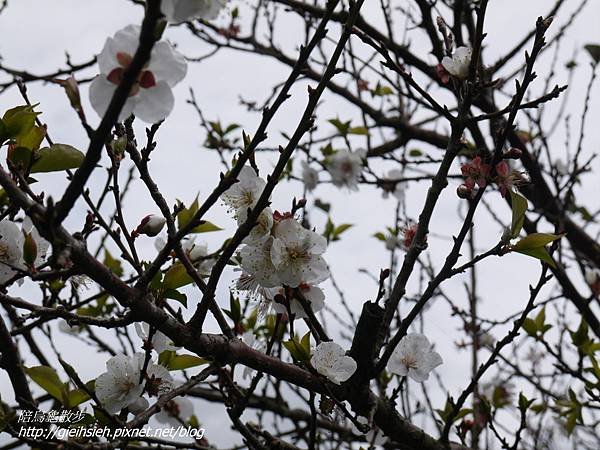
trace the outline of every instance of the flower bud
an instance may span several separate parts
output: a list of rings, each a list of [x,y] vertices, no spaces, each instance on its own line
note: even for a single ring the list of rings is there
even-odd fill
[[[166,223],[166,218],[157,215],[151,214],[144,217],[138,227],[133,231],[132,236],[135,237],[139,236],[141,234],[148,236],[153,237],[157,235],[161,232],[163,228]]]
[[[27,266],[31,267],[34,266],[38,252],[36,240],[32,237],[31,233],[23,232],[24,236],[23,253],[23,259]]]
[[[522,150],[512,147],[503,154],[503,158],[506,159],[513,159],[517,160],[521,158],[522,154]]]
[[[457,189],[457,193],[458,197],[463,199],[467,199],[471,197],[472,190],[466,185],[464,184],[460,184]]]

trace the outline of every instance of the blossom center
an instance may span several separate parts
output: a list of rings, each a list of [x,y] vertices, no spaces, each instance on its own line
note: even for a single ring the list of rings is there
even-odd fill
[[[289,258],[293,261],[300,260],[306,258],[307,254],[307,253],[303,248],[299,247],[291,247],[293,248],[288,248],[288,252]]]
[[[0,261],[7,262],[10,258],[10,252],[8,247],[6,244],[0,243]]]
[[[400,362],[408,369],[415,369],[418,367],[417,364],[417,359],[415,355],[413,354],[406,354],[408,355],[404,355]]]
[[[120,66],[112,70],[107,76],[108,81],[116,85],[119,85],[123,79],[125,71],[129,66],[134,58],[126,52],[118,52],[116,55],[116,59]],[[137,94],[140,88],[148,89],[156,86],[156,80],[152,71],[147,70],[143,70],[138,76],[136,81],[132,87],[129,97]]]

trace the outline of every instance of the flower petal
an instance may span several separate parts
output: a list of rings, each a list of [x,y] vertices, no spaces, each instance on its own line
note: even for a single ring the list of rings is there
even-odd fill
[[[171,88],[184,79],[187,72],[187,63],[182,55],[173,49],[170,44],[164,41],[160,41],[155,44],[148,69],[152,73],[158,82],[165,81]]]
[[[138,100],[133,110],[134,114],[143,121],[150,123],[157,123],[163,120],[169,115],[173,108],[174,104],[174,97],[170,87],[166,82],[162,81],[153,87],[146,89],[141,89],[138,95]]]

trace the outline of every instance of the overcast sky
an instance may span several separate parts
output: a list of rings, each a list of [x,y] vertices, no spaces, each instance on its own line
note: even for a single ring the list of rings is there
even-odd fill
[[[246,98],[261,101],[270,94],[272,86],[286,77],[287,69],[265,58],[227,52],[196,65],[191,64],[187,78],[175,88],[176,102],[175,109],[158,134],[159,145],[152,158],[151,169],[164,195],[172,204],[177,198],[189,203],[198,192],[201,198],[212,189],[222,168],[215,156],[202,148],[204,137],[193,109],[186,103],[189,87],[193,88],[206,118],[239,123],[252,134],[260,117],[247,113],[239,103],[239,93]],[[64,53],[68,51],[74,63],[86,61],[101,49],[106,38],[127,24],[140,22],[143,9],[124,0],[9,0],[9,6],[0,16],[0,55],[5,66],[42,74],[64,65]],[[355,224],[342,241],[331,245],[325,255],[339,284],[344,288],[349,302],[358,313],[363,302],[375,295],[376,287],[368,277],[357,271],[363,267],[374,273],[389,265],[389,256],[371,234],[392,224],[394,201],[381,199],[381,192],[367,187],[356,193],[347,193],[321,185],[314,195],[332,203],[333,222]],[[483,262],[479,269],[484,281],[482,313],[489,317],[501,318],[519,309],[527,300],[527,286],[539,273],[539,265],[532,259],[511,255]],[[533,27],[537,16],[545,14],[552,2],[545,0],[491,0],[486,27],[487,61],[492,61]],[[582,107],[583,92],[589,78],[588,56],[582,50],[583,44],[600,41],[600,0],[591,0],[560,48],[556,83],[566,83],[565,65],[576,53],[581,69],[571,84],[569,110],[573,114],[572,125],[576,131]],[[460,322],[448,320],[449,308],[439,302],[427,314],[426,328],[428,335],[446,361],[439,372],[455,395],[469,369],[468,352],[458,353],[454,344]],[[62,90],[56,86],[37,83],[29,85],[29,98],[38,103],[53,140],[86,149],[87,141],[75,114],[67,105]],[[431,226],[430,249],[435,266],[440,267],[451,242],[448,238],[458,231],[457,201],[452,184],[442,195]],[[84,380],[94,378],[104,370],[105,355],[96,355],[91,352],[76,354],[73,349],[85,349],[72,337],[60,336],[58,341],[66,360],[75,364]],[[297,122],[305,97],[305,85],[293,89],[294,97],[282,110],[270,131],[269,145],[285,144],[278,131],[289,131]],[[139,180],[126,201],[125,214],[129,228],[133,228],[145,214],[157,212]],[[497,242],[500,230],[484,213],[480,210],[476,217],[478,249],[485,250]],[[166,33],[186,55],[192,57],[204,54],[208,49],[180,28],[170,28]],[[223,207],[216,207],[207,218],[227,230],[206,237],[212,251],[232,232],[234,224]],[[198,410],[199,419],[206,426],[208,439],[218,444],[231,441],[230,433],[223,433],[222,415],[204,414]],[[349,118],[355,113],[336,98],[326,95],[320,111],[321,119],[336,117]],[[417,218],[428,184],[422,183],[409,187],[406,202],[410,217]],[[297,182],[275,191],[273,206],[281,210],[289,208],[291,197],[302,195],[302,186]],[[597,192],[600,181],[589,178],[578,193],[593,211],[599,207]],[[65,188],[62,176],[42,175],[38,177],[47,193],[57,195]],[[447,291],[465,306],[464,278],[458,277],[448,284]],[[0,95],[0,112],[22,102],[15,89]],[[600,87],[596,82],[590,116],[596,123],[600,112]],[[295,45],[302,35],[294,32],[297,22],[295,16],[286,35],[279,33],[288,45]],[[0,372],[0,395],[11,403],[13,394],[4,372]],[[234,275],[227,273],[219,287],[220,303],[225,305],[228,299],[227,290]],[[586,136],[585,152],[597,151],[600,142],[598,132]],[[99,120],[87,102],[87,86],[81,90],[88,117],[94,125]],[[150,258],[155,253],[151,238],[141,241],[143,257]],[[579,2],[571,0],[569,8],[559,15],[553,30],[563,23]],[[311,213],[312,224],[322,231],[326,218],[321,212]],[[325,283],[328,304],[335,308],[338,301],[329,283]],[[66,223],[78,228],[85,210],[80,204],[75,218]],[[552,54],[548,53],[537,70],[543,74]],[[412,40],[417,47],[427,53],[428,42]],[[508,224],[511,211],[499,207],[501,216]],[[269,171],[272,159],[261,160],[264,174]],[[499,193],[489,193],[490,201],[500,202]],[[555,145],[556,157],[564,156],[564,149]],[[377,1],[366,2],[366,16]],[[98,188],[100,178],[93,178],[91,188]],[[143,141],[143,128],[138,126],[138,139]],[[541,81],[533,89],[539,96]],[[556,142],[563,142],[560,130]],[[20,295],[29,293],[26,286]],[[95,68],[85,74],[93,75]]]

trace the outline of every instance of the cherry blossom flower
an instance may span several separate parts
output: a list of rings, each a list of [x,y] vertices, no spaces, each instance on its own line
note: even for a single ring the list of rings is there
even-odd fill
[[[266,185],[266,182],[256,174],[252,168],[248,166],[244,166],[238,176],[238,182],[232,185],[226,192],[222,194],[221,198],[228,207],[238,215],[241,209],[253,208],[258,200]]]
[[[386,249],[391,251],[399,247],[400,243],[398,237],[392,234],[388,234],[390,235],[386,236],[384,244]],[[410,239],[411,241],[412,243],[412,239]],[[404,247],[407,248],[409,247]]]
[[[119,121],[123,120],[133,113],[142,120],[149,123],[155,123],[165,119],[173,109],[174,103],[174,97],[171,89],[186,76],[187,64],[183,56],[177,52],[166,41],[158,41],[152,49],[150,60],[138,77],[120,113]],[[98,58],[100,73],[92,82],[90,86],[90,100],[93,107],[100,116],[104,115],[109,105],[115,90],[121,81],[128,66],[130,65],[139,43],[140,26],[130,25],[116,33],[114,37],[108,38]]]
[[[585,279],[595,296],[596,295],[600,295],[600,270],[596,269],[591,269],[587,268],[585,271]]]
[[[313,191],[318,184],[319,180],[319,174],[317,170],[311,167],[306,161],[301,161],[302,171],[302,179],[305,187],[307,191]]]
[[[491,166],[483,162],[480,156],[476,156],[471,162],[463,164],[461,167],[461,172],[465,180],[465,184],[471,191],[477,184],[481,189],[485,187],[491,171]]]
[[[109,413],[114,414],[138,400],[146,388],[151,395],[155,395],[166,392],[172,388],[172,379],[167,369],[150,362],[146,371],[147,379],[140,382],[141,372],[145,357],[144,353],[137,353],[133,356],[117,355],[112,357],[106,362],[107,371],[96,378],[95,389],[97,397]]]
[[[176,427],[186,423],[194,413],[193,404],[189,399],[182,397],[176,397],[168,402],[155,417],[158,422],[164,424]]]
[[[249,244],[259,244],[265,241],[270,235],[274,222],[272,209],[268,207],[263,209],[259,215],[256,223],[248,236],[244,239],[244,243]],[[238,226],[242,225],[247,220],[248,214],[248,209],[240,208],[237,217]]]
[[[62,319],[58,322],[58,328],[61,332],[75,336],[78,335],[82,328],[81,326],[77,325],[70,325],[66,320]]]
[[[264,341],[257,339],[256,335],[255,335],[253,330],[249,330],[244,332],[241,339],[247,345],[257,351],[262,353],[266,353],[267,349],[267,345]],[[244,379],[251,377],[255,371],[255,370],[250,367],[244,367],[243,376]]]
[[[15,223],[7,219],[3,219],[0,223],[0,284],[5,283],[18,273],[18,269],[23,269],[25,268],[22,262],[22,253],[24,241],[24,236]]]
[[[443,64],[439,63],[441,64],[437,64],[435,68],[436,74],[441,83],[445,85],[449,83],[450,79],[450,75],[448,71],[444,68]]]
[[[392,373],[402,376],[408,376],[418,382],[422,382],[428,379],[430,371],[444,362],[438,352],[432,351],[430,342],[424,335],[416,333],[412,333],[405,336],[394,350],[388,363],[388,370]]]
[[[147,399],[143,397],[139,397],[132,403],[127,406],[128,410],[133,414],[135,415],[139,414],[143,412],[149,407],[149,403]]]
[[[451,57],[447,56],[443,58],[441,63],[444,69],[451,75],[460,80],[464,80],[468,77],[472,54],[472,49],[467,47],[463,46],[456,48]]]
[[[34,255],[32,255],[33,260],[30,265],[33,267],[37,267],[45,262],[50,243],[40,235],[38,231],[34,226],[30,218],[26,216],[22,224],[22,232],[24,237],[25,245],[29,242],[33,244],[34,250]]]
[[[312,231],[306,229],[293,218],[289,218],[278,223],[274,229],[274,239],[271,251],[271,259],[281,283],[291,287],[298,287],[301,283],[316,284],[329,278],[329,270],[326,262],[321,256],[327,248],[327,242],[324,237]]]
[[[333,342],[321,342],[315,349],[311,358],[310,362],[317,372],[327,378],[332,382],[338,385],[347,380],[353,375],[357,368],[357,364],[354,359],[346,355],[342,347]]]
[[[364,438],[369,446],[382,446],[387,443],[388,439],[379,428],[371,423],[367,417],[361,416],[357,416],[357,421],[362,424],[370,427],[369,431],[365,434],[360,431],[352,422],[351,424],[353,433],[360,436],[364,436]]]
[[[313,312],[317,312],[323,309],[325,305],[325,295],[321,288],[303,283],[299,287],[300,292],[310,305]],[[294,315],[296,319],[303,319],[309,317],[300,301],[293,296],[290,300],[290,312]],[[271,297],[273,309],[280,314],[287,314],[288,310],[286,306],[275,301],[274,296]],[[283,295],[283,290],[281,289],[276,293]]]
[[[165,351],[174,351],[180,348],[180,347],[174,345],[171,339],[161,332],[156,330],[152,337],[151,344],[153,349],[159,354]],[[148,323],[144,323],[136,322],[134,325],[137,334],[144,343],[147,343],[149,336],[150,331],[150,327]]]
[[[502,197],[505,197],[508,192],[514,188],[528,181],[528,179],[526,175],[510,168],[508,162],[504,160],[495,165],[495,169],[497,175],[494,180],[498,186]]]
[[[563,176],[568,175],[569,171],[568,167],[562,159],[559,158],[554,161],[554,167],[558,175],[562,175]]]
[[[107,372],[103,373],[96,379],[95,388],[96,394],[99,400],[109,413],[115,414],[137,400],[143,392],[144,386],[140,381],[140,374],[144,359],[144,354],[138,353],[131,357],[126,355],[115,355],[106,362]]]
[[[271,236],[262,243],[255,245],[245,245],[240,252],[242,269],[247,273],[251,275],[256,282],[263,288],[270,288],[280,286],[281,282],[278,276],[277,271],[271,259],[271,249],[273,245],[273,239]]]
[[[333,184],[338,187],[346,187],[350,190],[358,190],[358,185],[362,171],[363,160],[366,156],[366,151],[362,150],[358,150],[353,152],[349,150],[340,150],[333,155],[327,163],[326,167],[331,176]]]
[[[216,19],[221,10],[226,4],[227,0],[162,0],[161,5],[161,10],[166,17],[170,22],[179,23],[194,19],[200,19],[211,20]]]
[[[401,244],[404,249],[407,250],[410,248],[416,235],[418,227],[418,224],[411,221],[404,227],[400,230],[402,235]]]
[[[404,199],[405,189],[402,183],[396,181],[403,178],[403,174],[401,170],[396,169],[392,169],[387,173],[386,178],[383,182],[383,198],[388,198],[390,192],[397,200],[401,201]]]
[[[166,219],[164,217],[153,214],[145,216],[137,227],[132,233],[132,237],[136,237],[142,234],[152,237],[157,236],[161,232],[164,227],[166,223]]]

